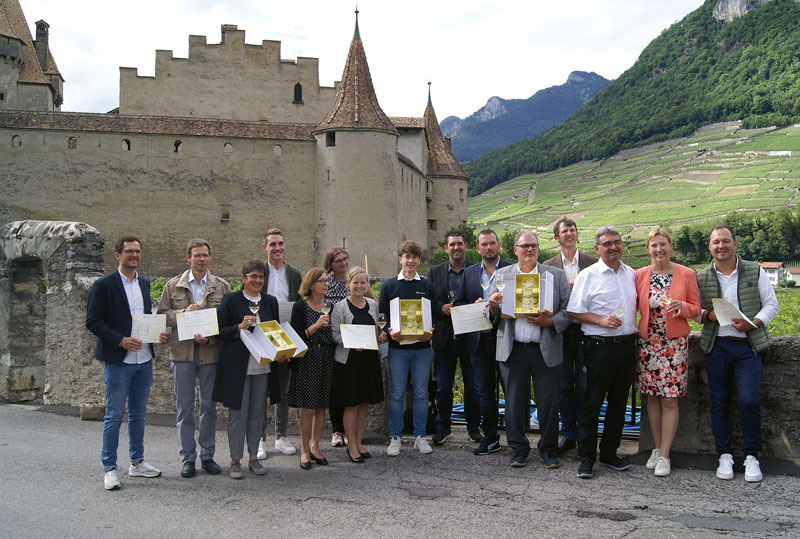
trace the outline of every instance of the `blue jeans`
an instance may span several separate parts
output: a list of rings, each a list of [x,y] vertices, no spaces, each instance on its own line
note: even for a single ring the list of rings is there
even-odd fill
[[[578,420],[582,409],[586,387],[586,373],[584,369],[584,363],[582,347],[583,334],[578,324],[572,324],[565,330],[563,340],[563,362],[560,367],[560,388],[559,411],[561,419],[561,434],[565,439],[578,440]]]
[[[400,348],[390,347],[388,361],[390,393],[389,404],[389,428],[391,437],[401,437],[402,433],[404,408],[404,400],[409,372],[411,376],[413,400],[413,424],[414,436],[425,436],[427,419],[428,403],[428,386],[431,358],[431,351],[429,347],[418,349]]]
[[[706,357],[706,365],[711,405],[711,422],[718,454],[731,453],[731,432],[730,405],[732,384],[736,384],[737,402],[740,412],[743,443],[742,450],[744,456],[752,455],[757,456],[762,447],[761,432],[761,411],[759,401],[759,392],[762,368],[762,357],[752,349],[748,341],[732,341],[717,337],[712,350]]]
[[[469,355],[466,351],[466,339],[462,338],[450,342],[444,351],[434,351],[434,361],[437,377],[437,391],[436,398],[438,409],[437,424],[439,430],[449,431],[451,427],[451,418],[453,402],[453,387],[457,361],[460,360],[464,389],[464,410],[468,432],[478,431],[480,420],[479,400],[474,373]]]
[[[128,420],[129,454],[131,463],[137,463],[143,460],[146,403],[148,399],[153,376],[152,361],[141,364],[105,364],[104,377],[106,392],[106,402],[103,429],[103,445],[101,457],[104,471],[109,471],[117,468],[117,453],[120,426],[127,401],[128,411]]]

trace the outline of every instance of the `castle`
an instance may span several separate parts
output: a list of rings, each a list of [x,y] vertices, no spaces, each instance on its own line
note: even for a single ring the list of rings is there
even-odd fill
[[[171,276],[185,269],[184,248],[189,238],[202,237],[211,242],[215,274],[237,276],[244,260],[266,257],[260,247],[266,227],[281,227],[287,239],[287,261],[302,269],[321,264],[327,249],[336,246],[348,249],[355,265],[368,255],[370,276],[387,277],[397,273],[397,245],[404,240],[415,240],[429,251],[436,248],[445,231],[466,222],[467,176],[441,133],[429,94],[423,117],[388,117],[378,104],[357,22],[340,82],[331,87],[320,86],[317,58],[281,59],[280,42],[264,40],[260,45],[246,44],[244,31],[233,25],[222,25],[220,43],[208,44],[203,36],[190,36],[188,58],[174,58],[171,51],[157,51],[154,77],[139,76],[136,69],[120,67],[120,107],[106,114],[60,112],[63,81],[48,46],[48,24],[40,20],[36,25],[37,40],[32,40],[19,0],[3,0],[0,4],[0,155],[3,164],[0,224],[25,219],[80,221],[97,228],[106,242],[105,268],[116,266],[110,245],[124,232],[141,237],[145,252],[141,271],[147,276]]]

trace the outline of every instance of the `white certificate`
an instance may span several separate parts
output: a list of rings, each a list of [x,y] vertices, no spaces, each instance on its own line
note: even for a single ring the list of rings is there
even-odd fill
[[[166,332],[166,314],[134,314],[132,317],[132,325],[131,336],[142,341],[144,343],[160,343],[160,333]]]
[[[355,349],[360,348],[374,350],[378,350],[376,334],[376,327],[371,325],[340,324],[341,335],[344,347],[350,349]]]
[[[713,298],[712,302],[715,314],[720,325],[723,326],[732,325],[734,317],[745,320],[754,327],[758,327],[754,323],[730,302],[721,298]]]
[[[485,309],[489,306],[485,301],[478,303],[474,303],[461,306],[454,306],[450,308],[453,327],[455,335],[491,329],[491,325],[485,315]]]
[[[180,341],[193,339],[196,334],[206,337],[218,335],[219,331],[218,326],[217,311],[214,307],[210,309],[206,309],[176,313],[176,318],[179,342]]]

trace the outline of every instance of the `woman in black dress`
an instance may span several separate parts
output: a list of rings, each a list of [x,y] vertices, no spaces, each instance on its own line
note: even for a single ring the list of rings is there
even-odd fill
[[[365,296],[369,286],[365,269],[356,266],[347,273],[347,283],[351,295],[333,307],[331,325],[333,340],[336,342],[332,404],[344,407],[343,423],[348,443],[347,449],[350,460],[356,463],[361,463],[371,455],[362,447],[362,438],[367,416],[367,405],[383,402],[383,389],[380,356],[377,350],[343,348],[340,324],[369,325],[374,329],[379,343],[386,342],[387,336],[376,327],[378,308],[377,301]]]
[[[306,342],[308,349],[304,356],[292,360],[292,370],[288,393],[288,405],[302,408],[300,422],[301,443],[300,466],[305,470],[310,469],[312,460],[321,466],[329,463],[320,452],[319,445],[324,423],[326,409],[330,401],[333,365],[333,343],[328,315],[322,312],[326,306],[325,297],[328,287],[328,278],[323,268],[315,267],[306,272],[299,288],[299,294],[306,298],[297,301],[292,308],[291,323],[292,327]]]

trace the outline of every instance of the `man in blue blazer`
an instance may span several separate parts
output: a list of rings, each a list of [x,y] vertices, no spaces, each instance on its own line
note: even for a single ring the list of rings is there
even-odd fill
[[[527,314],[520,318],[501,318],[499,303],[503,296],[496,292],[490,295],[489,304],[492,320],[497,324],[496,361],[505,387],[506,407],[506,436],[513,453],[509,463],[514,467],[526,466],[530,451],[530,444],[526,436],[531,378],[533,379],[540,434],[538,445],[541,460],[547,468],[556,468],[560,465],[556,456],[559,428],[558,422],[559,378],[560,366],[563,360],[563,333],[572,321],[566,310],[570,295],[569,285],[563,270],[538,263],[538,237],[531,231],[521,230],[515,238],[514,251],[520,262],[498,271],[507,284],[504,291],[508,294],[515,294],[515,275],[520,274],[551,274],[553,281],[553,300],[552,311],[544,310],[537,314]]]
[[[146,405],[152,381],[152,360],[154,356],[153,346],[131,336],[133,314],[151,314],[150,282],[137,273],[142,251],[141,241],[132,236],[122,236],[115,245],[115,256],[119,265],[115,271],[95,281],[90,291],[87,308],[86,327],[98,337],[95,357],[104,363],[105,398],[106,402],[103,430],[103,445],[101,457],[104,470],[104,489],[115,490],[121,488],[116,463],[120,426],[127,401],[130,466],[128,475],[132,477],[157,477],[162,473],[144,461],[144,434]],[[168,334],[164,331],[160,336],[160,344],[167,342]]]
[[[466,348],[470,357],[478,390],[480,411],[482,422],[483,437],[479,446],[472,451],[477,455],[486,455],[500,450],[499,438],[497,434],[498,420],[498,411],[496,389],[495,332],[487,330],[483,332],[473,332],[462,336],[466,341]],[[493,230],[487,229],[478,233],[476,247],[482,259],[481,263],[470,266],[464,270],[464,277],[454,304],[458,305],[488,300],[496,270],[512,264],[499,256],[501,246],[497,235]],[[482,288],[482,283],[487,285],[486,290]]]

